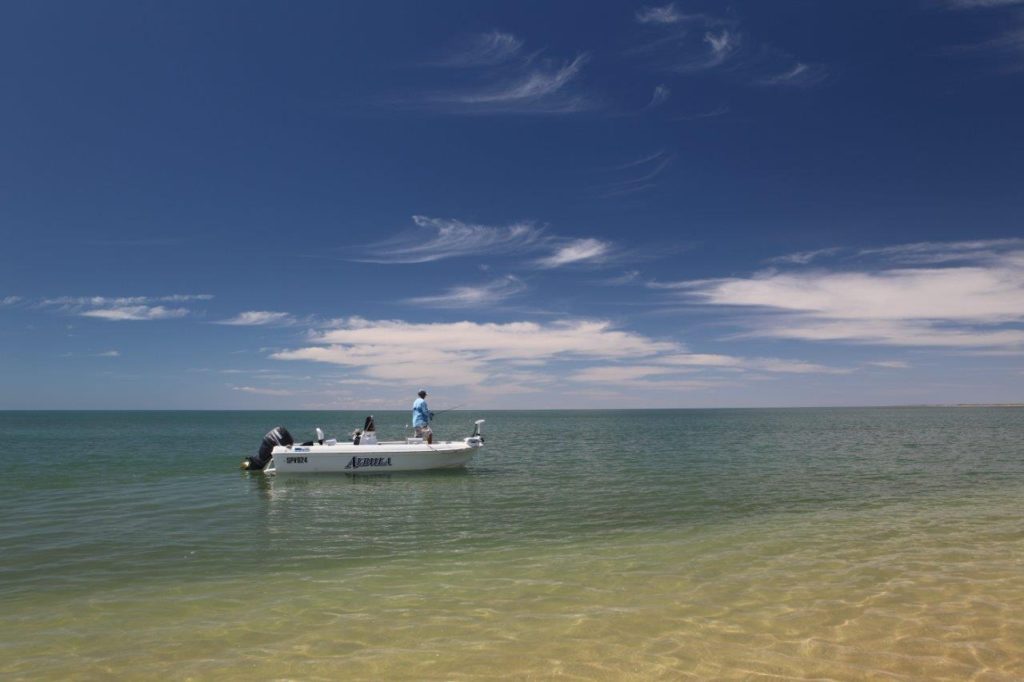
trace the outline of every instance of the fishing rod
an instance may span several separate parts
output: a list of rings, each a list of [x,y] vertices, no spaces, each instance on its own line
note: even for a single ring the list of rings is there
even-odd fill
[[[454,407],[431,413],[435,417],[438,415],[448,412],[457,410],[465,406],[467,404],[461,404]]]

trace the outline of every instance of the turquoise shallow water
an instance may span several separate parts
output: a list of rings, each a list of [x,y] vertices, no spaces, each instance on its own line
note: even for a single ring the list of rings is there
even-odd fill
[[[735,678],[1024,679],[1024,410],[1009,408],[867,409],[448,413],[438,420],[440,437],[468,436],[474,418],[487,418],[487,446],[464,471],[374,476],[268,477],[236,470],[269,428],[283,423],[299,438],[310,438],[316,425],[337,436],[361,425],[364,414],[329,412],[0,412],[4,476],[0,481],[0,677],[7,679],[482,679],[505,678],[626,679]],[[381,435],[401,435],[407,414],[377,413]]]

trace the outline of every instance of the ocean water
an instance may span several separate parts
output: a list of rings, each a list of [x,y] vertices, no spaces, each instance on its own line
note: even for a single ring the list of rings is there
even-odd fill
[[[567,679],[572,680],[785,679],[1024,680],[1024,408],[883,408],[874,409],[456,412],[440,415],[436,430],[442,438],[468,436],[474,418],[486,418],[487,443],[465,470],[369,476],[320,475],[271,477],[237,470],[240,458],[254,453],[264,433],[280,423],[305,440],[317,425],[338,436],[362,424],[363,412],[0,412],[0,680],[184,679],[413,680]],[[406,412],[376,414],[381,436],[402,435]]]

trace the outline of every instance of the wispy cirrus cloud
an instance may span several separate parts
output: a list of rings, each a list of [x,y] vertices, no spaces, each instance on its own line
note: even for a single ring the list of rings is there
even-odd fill
[[[671,89],[664,84],[659,84],[654,88],[651,99],[645,108],[648,109],[654,109],[665,103],[669,98],[671,94]]]
[[[364,262],[388,264],[408,264],[432,262],[452,258],[499,254],[505,257],[543,252],[549,252],[546,256],[523,263],[534,267],[551,268],[585,261],[601,262],[610,255],[612,247],[610,242],[590,238],[570,239],[548,234],[530,222],[518,222],[503,226],[495,226],[463,222],[459,220],[434,218],[417,215],[412,220],[417,227],[428,232],[426,236],[420,231],[405,232],[383,241],[366,246],[353,260]]]
[[[497,30],[471,35],[434,64],[440,66],[467,67],[484,66],[498,64],[511,60],[520,53],[524,45],[523,41],[510,33]]]
[[[986,240],[974,240],[951,242],[918,242],[882,247],[862,249],[857,252],[858,256],[880,257],[888,262],[916,265],[961,262],[995,261],[1005,258],[1007,253],[1024,249],[1024,237]],[[832,249],[833,254],[839,249]]]
[[[791,253],[766,259],[768,263],[783,265],[803,265],[832,257],[855,262],[873,261],[893,265],[929,265],[989,261],[1004,258],[1007,251],[1024,250],[1024,238],[1004,238],[985,240],[969,240],[953,242],[918,242],[878,247],[854,249],[845,247],[831,247]]]
[[[747,315],[736,322],[747,328],[743,336],[903,346],[970,348],[1020,348],[1024,343],[1024,252],[1015,239],[968,242],[910,244],[860,252],[878,257],[872,268],[861,260],[856,268],[828,269],[823,267],[789,270],[774,270],[743,277],[656,284],[657,288],[675,288],[683,297],[712,306],[760,313]]]
[[[738,31],[734,20],[703,14],[682,14],[673,3],[665,6],[644,8],[636,14],[636,21],[643,26],[642,41],[627,50],[626,54],[642,58],[656,68],[685,73],[712,69],[723,64],[737,52],[743,41],[743,35]]]
[[[678,116],[671,120],[680,121],[692,121],[710,118],[716,118],[730,113],[731,109],[728,105],[723,104],[714,108],[703,111],[699,111],[695,113]]]
[[[537,248],[545,239],[542,230],[529,222],[518,222],[503,226],[494,226],[465,222],[454,219],[432,218],[415,214],[411,219],[418,228],[435,233],[426,237],[420,232],[406,232],[389,239],[369,245],[364,249],[364,253],[354,259],[362,262],[403,264],[431,262],[451,258],[491,253],[514,254],[521,253]]]
[[[265,311],[245,311],[231,318],[223,320],[217,321],[216,324],[235,326],[254,326],[285,325],[294,323],[294,319],[290,314],[285,312]]]
[[[961,10],[966,9],[991,8],[1007,7],[1020,4],[1024,4],[1024,0],[944,0],[943,5],[951,9],[957,9]]]
[[[594,188],[602,197],[609,197],[620,196],[650,189],[656,185],[656,179],[664,173],[675,161],[676,155],[666,150],[660,150],[634,160],[605,170],[604,173],[610,178]]]
[[[422,306],[453,309],[460,308],[477,308],[491,305],[501,302],[519,294],[526,290],[526,284],[516,276],[509,275],[484,284],[476,286],[460,286],[451,288],[445,293],[434,296],[414,297],[405,301],[410,304]]]
[[[758,78],[755,83],[764,86],[809,87],[818,84],[827,77],[827,71],[824,66],[799,62],[791,67],[780,72]]]
[[[433,66],[456,70],[458,84],[425,92],[413,98],[403,98],[398,104],[453,114],[564,114],[592,110],[600,104],[580,87],[579,80],[590,55],[584,51],[571,58],[559,59],[545,56],[542,51],[523,53],[524,42],[512,34],[500,31],[491,31],[474,36]]]
[[[833,255],[841,250],[836,247],[826,248],[808,251],[798,252],[770,258],[768,262],[783,264],[794,264],[805,265],[816,259],[827,256]]]
[[[578,76],[589,57],[584,53],[570,60],[563,61],[549,60],[533,63],[514,74],[499,78],[491,83],[472,89],[435,94],[428,100],[454,113],[477,114],[556,114],[580,112],[593,108],[594,103],[580,93],[570,91],[568,87]]]
[[[675,68],[679,70],[700,70],[713,68],[722,64],[737,51],[742,41],[741,34],[725,29],[716,32],[710,31],[705,32],[703,40],[708,49],[707,55],[700,59],[680,64]]]
[[[784,50],[758,40],[740,28],[740,22],[736,19],[704,14],[681,14],[674,4],[657,7],[644,7],[636,16],[637,22],[647,26],[646,40],[632,48],[626,53],[644,58],[656,68],[683,74],[718,71],[729,74],[733,79],[765,87],[809,87],[824,81],[828,74],[826,66],[798,59]]]
[[[640,271],[636,270],[625,271],[619,276],[609,278],[599,283],[611,286],[621,286],[631,284],[637,284],[640,280]]]
[[[1024,71],[1024,14],[1018,10],[1010,13],[1004,12],[1007,16],[1003,29],[1000,33],[979,41],[951,46],[945,51],[951,55],[975,58],[992,64],[995,70],[1005,73],[1014,74]],[[951,9],[962,10],[1007,8],[1015,5],[1024,4],[1024,0],[952,0],[945,5]]]
[[[674,24],[679,23],[687,19],[687,15],[680,13],[673,2],[662,6],[644,6],[635,13],[635,20],[641,24]]]
[[[612,243],[591,238],[573,240],[557,248],[554,253],[536,261],[537,265],[543,268],[555,268],[572,264],[604,262],[610,254],[612,249]]]
[[[24,299],[20,296],[11,295],[0,298],[0,306],[6,306],[13,305],[22,301]]]

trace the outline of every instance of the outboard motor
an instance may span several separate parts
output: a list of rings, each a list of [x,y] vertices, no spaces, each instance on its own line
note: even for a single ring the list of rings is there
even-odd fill
[[[278,445],[287,446],[294,444],[294,440],[288,430],[282,426],[277,426],[265,435],[259,448],[258,455],[246,458],[242,462],[241,468],[247,470],[262,470],[271,459],[273,448]]]

